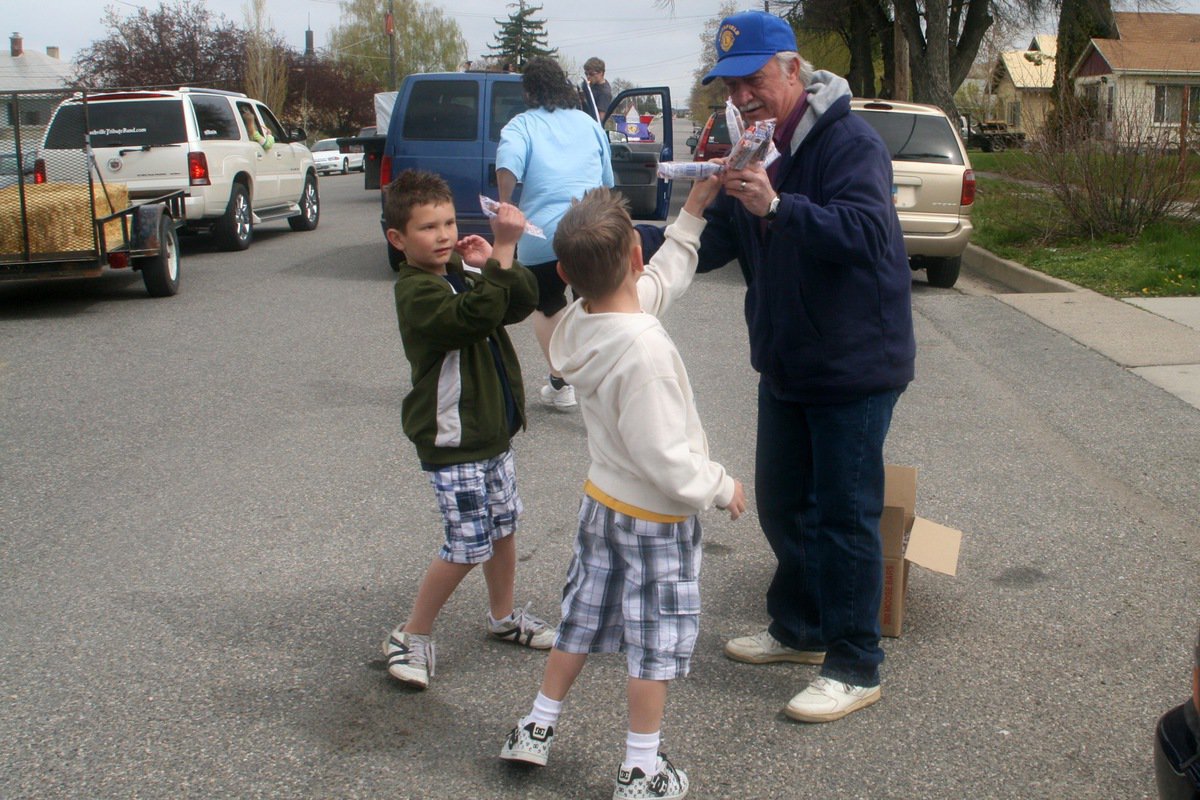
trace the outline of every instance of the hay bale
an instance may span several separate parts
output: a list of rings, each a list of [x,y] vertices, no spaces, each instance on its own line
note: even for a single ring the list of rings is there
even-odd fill
[[[86,251],[94,250],[92,206],[88,199],[88,186],[83,184],[47,183],[25,185],[25,204],[29,233],[30,253],[35,254]],[[23,252],[19,186],[0,188],[0,253],[16,254]],[[99,218],[129,207],[129,194],[126,184],[107,184],[107,190],[97,183],[93,188],[95,217]],[[125,244],[120,219],[104,224],[105,246],[110,250]]]

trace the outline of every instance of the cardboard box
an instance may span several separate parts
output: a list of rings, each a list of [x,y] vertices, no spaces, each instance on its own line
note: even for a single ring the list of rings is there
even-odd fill
[[[883,545],[884,581],[880,617],[881,631],[884,636],[897,637],[902,631],[910,563],[944,574],[955,575],[962,536],[961,532],[915,516],[917,469],[912,467],[885,465],[885,505],[880,524]]]

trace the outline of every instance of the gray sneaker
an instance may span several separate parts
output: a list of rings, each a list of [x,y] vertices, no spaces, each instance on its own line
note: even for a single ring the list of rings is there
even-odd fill
[[[556,629],[528,611],[530,604],[526,604],[525,608],[515,609],[511,619],[494,625],[488,619],[488,630],[489,636],[540,650],[550,649],[554,642]]]
[[[756,664],[780,662],[789,662],[816,665],[824,664],[825,653],[821,651],[810,651],[793,649],[779,642],[765,629],[755,634],[731,639],[724,646],[724,654],[731,659],[742,662]]]
[[[401,624],[384,641],[383,650],[388,662],[388,672],[396,679],[406,684],[422,689],[427,688],[435,670],[435,648],[431,637],[403,632]]]
[[[531,721],[522,727],[519,723],[511,730],[506,738],[499,755],[501,759],[541,766],[547,763],[548,755],[554,736],[553,726],[545,726]]]
[[[648,776],[638,767],[627,769],[623,767],[619,768],[612,800],[677,800],[687,795],[689,785],[686,773],[674,767],[666,757],[660,753],[657,762],[658,770],[655,774]]]

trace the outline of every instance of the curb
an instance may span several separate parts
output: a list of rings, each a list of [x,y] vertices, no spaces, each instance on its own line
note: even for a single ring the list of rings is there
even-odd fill
[[[1000,257],[975,244],[969,244],[963,255],[963,263],[973,271],[992,281],[1022,293],[1056,293],[1085,291],[1080,287],[1067,281],[1049,276],[1020,264]]]

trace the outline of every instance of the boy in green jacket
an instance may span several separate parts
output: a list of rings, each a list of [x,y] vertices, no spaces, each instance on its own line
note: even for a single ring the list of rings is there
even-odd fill
[[[395,628],[383,644],[390,675],[407,684],[424,689],[434,672],[435,656],[431,632],[437,614],[466,574],[482,562],[489,601],[488,635],[536,649],[550,649],[555,631],[525,608],[514,610],[513,597],[516,555],[513,533],[523,507],[516,486],[510,439],[524,424],[524,391],[518,358],[503,326],[520,322],[536,308],[538,292],[534,275],[514,261],[515,246],[524,228],[524,217],[515,206],[503,203],[492,223],[495,247],[476,234],[458,240],[453,195],[442,177],[431,173],[407,169],[387,186],[384,207],[387,241],[406,254],[395,287],[398,323],[414,384],[402,404],[402,423],[433,486],[444,521],[445,542],[425,573],[408,620]]]

